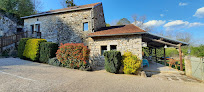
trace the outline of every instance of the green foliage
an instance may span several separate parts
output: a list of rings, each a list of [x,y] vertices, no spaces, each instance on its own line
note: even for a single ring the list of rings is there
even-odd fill
[[[74,0],[66,0],[67,7],[77,6],[76,5],[75,3],[74,5]]]
[[[141,67],[142,60],[141,60],[135,55],[134,55],[130,52],[125,52],[123,56],[122,55],[124,68],[123,70],[125,74],[136,74],[138,69]]]
[[[120,19],[117,23],[117,25],[124,25],[131,24],[129,20],[127,18],[124,18]]]
[[[192,47],[191,50],[193,56],[200,57],[204,57],[204,45],[200,45],[199,47]]]
[[[106,27],[110,27],[111,25],[110,24],[106,24]]]
[[[34,6],[31,0],[1,0],[0,3],[0,8],[8,12],[8,13],[12,13],[16,14],[21,17],[30,15],[35,13],[34,10]]]
[[[62,63],[59,61],[58,60],[56,57],[54,58],[49,59],[48,64],[51,65],[58,66],[62,66]]]
[[[115,73],[119,73],[120,67],[122,63],[121,62],[122,59],[121,52],[117,51],[106,51],[105,53],[104,51],[105,63],[105,68],[107,72]]]
[[[18,57],[22,59],[25,58],[23,55],[25,47],[27,40],[32,39],[30,38],[22,38],[19,43],[18,48]]]
[[[80,67],[86,68],[86,66],[88,66],[89,55],[90,51],[83,43],[67,43],[65,44],[61,44],[58,50],[57,51],[56,56],[59,61],[65,66],[71,68],[77,69],[82,68]]]
[[[174,48],[166,48],[166,56],[168,57],[172,57],[179,56],[179,54],[178,50],[177,50]]]
[[[38,61],[40,56],[40,43],[45,42],[47,41],[44,39],[30,39],[28,40],[27,40],[24,51],[23,56],[25,56],[27,58],[32,60],[33,61]]]
[[[56,56],[55,52],[56,53],[58,49],[58,44],[50,42],[42,42],[40,45],[40,56],[39,61],[42,63],[48,63],[49,58],[51,58],[56,57]]]

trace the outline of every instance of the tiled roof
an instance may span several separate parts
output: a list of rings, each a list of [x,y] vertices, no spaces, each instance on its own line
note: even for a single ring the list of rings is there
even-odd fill
[[[97,4],[101,4],[99,3],[94,3],[92,4],[83,5],[79,6],[75,6],[66,8],[54,10],[48,11],[49,12],[53,12],[64,11],[69,10],[81,8],[79,9],[90,8],[91,8],[97,5]]]
[[[61,9],[47,11],[45,12],[38,13],[34,15],[27,16],[23,17],[20,17],[24,19],[25,18],[30,18],[38,16],[47,15],[59,13],[70,11],[73,11],[86,9],[91,8],[100,4],[102,3],[100,1],[99,3],[87,4],[88,5],[75,6]]]
[[[143,30],[133,24],[127,24],[129,25],[118,26],[114,26],[102,28],[95,32],[94,33],[90,33],[89,35],[90,37],[101,36],[107,36],[120,35],[131,34],[138,33],[147,32]]]

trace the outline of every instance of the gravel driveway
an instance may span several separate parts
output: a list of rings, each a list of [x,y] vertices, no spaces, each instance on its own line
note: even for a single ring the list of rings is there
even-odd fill
[[[70,69],[59,67],[51,66],[46,64],[42,64],[28,61],[19,59],[17,58],[4,58],[0,59],[0,91],[3,92],[59,92],[64,92],[68,91],[73,92],[77,92],[81,91],[88,92],[125,92],[129,91],[136,92],[134,91],[143,92],[204,92],[204,84],[200,83],[189,82],[173,81],[157,80],[154,78],[145,78],[137,76],[132,75],[118,74],[114,74],[108,73],[103,70],[91,72],[82,71]]]

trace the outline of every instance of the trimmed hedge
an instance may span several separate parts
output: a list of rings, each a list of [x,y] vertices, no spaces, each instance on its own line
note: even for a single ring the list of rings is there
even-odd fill
[[[48,63],[49,58],[51,58],[56,57],[56,56],[55,52],[56,53],[58,49],[58,44],[50,42],[44,42],[40,44],[40,56],[39,61],[42,63]]]
[[[56,56],[59,61],[65,66],[71,68],[78,69],[84,67],[82,68],[86,68],[88,66],[89,54],[90,50],[82,43],[68,43],[64,44],[61,44],[56,54],[57,54]]]
[[[122,64],[121,61],[122,59],[121,52],[117,51],[107,51],[104,53],[105,61],[105,68],[107,72],[115,73],[119,73],[120,68]]]
[[[22,38],[19,43],[18,48],[18,52],[17,53],[19,58],[23,59],[24,58],[25,58],[23,55],[25,47],[27,40],[32,39],[30,38]]]
[[[40,53],[40,43],[45,42],[47,41],[44,39],[30,39],[26,42],[25,49],[23,55],[24,56],[29,59],[33,61],[39,61]]]
[[[123,63],[124,67],[123,70],[125,74],[136,74],[138,69],[141,67],[142,60],[141,60],[135,55],[134,55],[130,52],[125,52],[123,56]]]

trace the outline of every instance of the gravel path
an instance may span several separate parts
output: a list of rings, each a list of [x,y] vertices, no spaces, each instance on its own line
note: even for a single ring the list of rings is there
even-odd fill
[[[4,58],[0,59],[0,91],[3,92],[59,92],[77,92],[81,91],[86,92],[125,92],[129,91],[136,92],[134,91],[143,92],[204,92],[204,84],[195,82],[172,81],[164,80],[160,80],[153,78],[145,78],[133,75],[117,74],[113,74],[109,73],[104,70],[97,71],[91,72],[82,71],[70,69],[59,67],[51,66],[46,64],[42,64],[19,59],[15,58]]]

